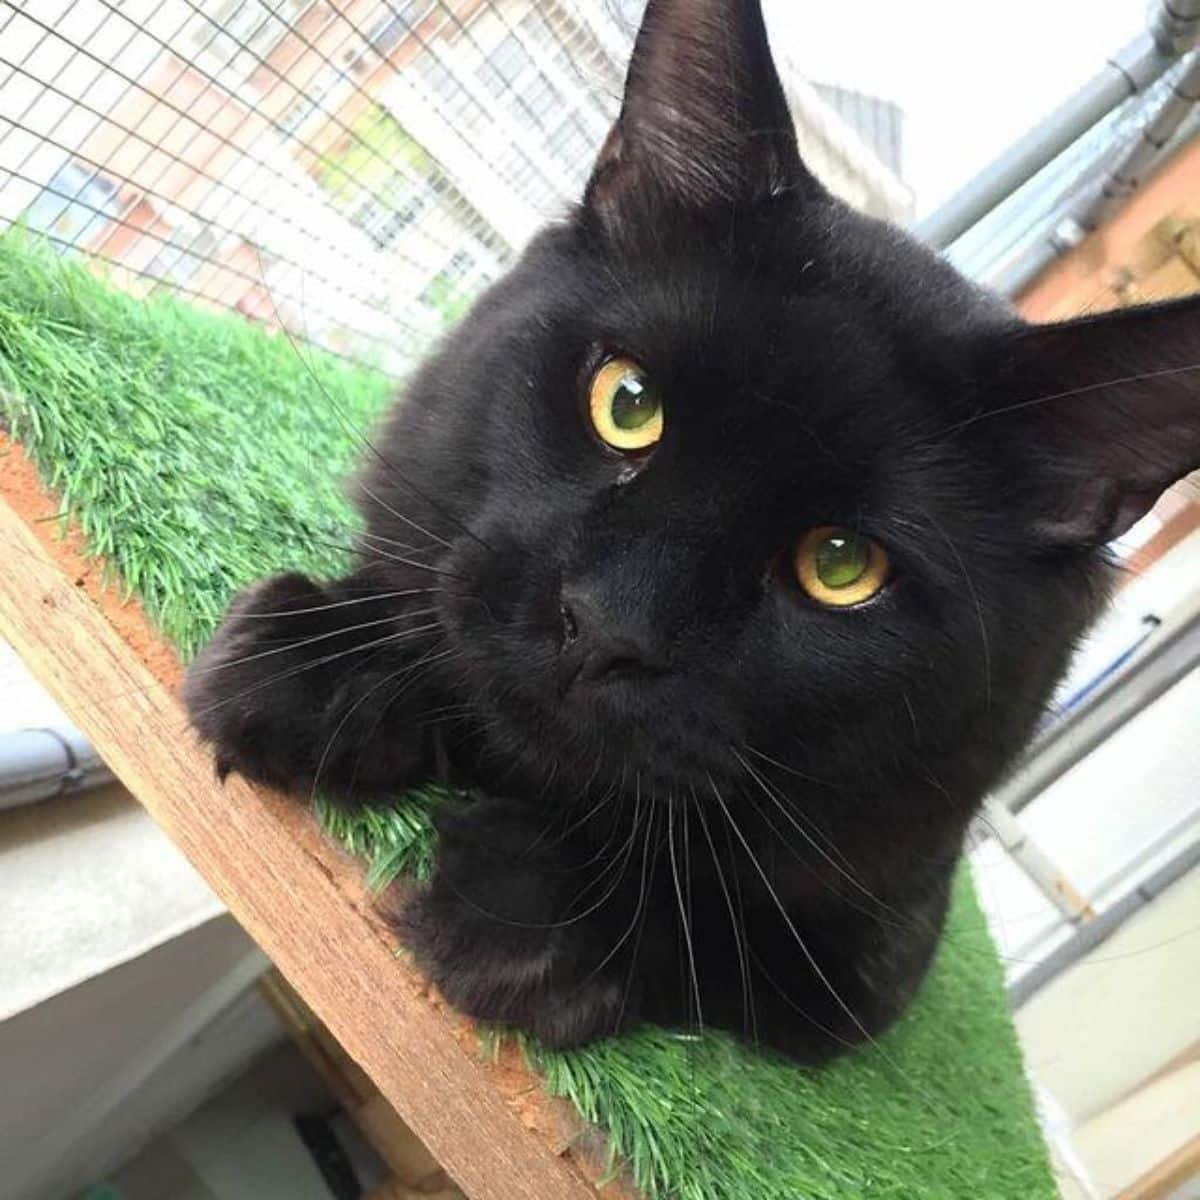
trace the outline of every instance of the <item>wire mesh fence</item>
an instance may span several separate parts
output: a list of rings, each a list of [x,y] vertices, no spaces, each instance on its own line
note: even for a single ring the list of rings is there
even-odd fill
[[[397,375],[498,275],[542,223],[580,195],[596,150],[616,116],[625,64],[638,0],[0,0],[0,230],[18,222],[65,254],[81,254],[120,286],[141,293],[164,288],[200,305],[237,311],[252,320]],[[858,200],[903,193],[890,170],[898,153],[898,116],[889,114],[886,148],[865,147],[837,111],[795,80],[792,94],[801,132]]]
[[[615,115],[629,35],[605,4],[580,0],[150,0],[0,0],[0,227],[19,222],[64,253],[83,253],[132,291],[167,288],[200,304],[231,310],[347,356],[401,374],[424,345],[459,314],[481,287],[497,276],[538,226],[580,193],[590,161]]]

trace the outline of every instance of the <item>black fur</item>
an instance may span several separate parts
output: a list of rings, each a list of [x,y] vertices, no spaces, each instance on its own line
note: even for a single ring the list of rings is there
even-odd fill
[[[623,109],[580,209],[542,234],[426,364],[368,454],[357,494],[367,529],[356,575],[324,586],[288,575],[242,595],[188,678],[187,703],[220,766],[306,796],[316,785],[354,804],[436,776],[466,788],[470,800],[439,816],[440,854],[434,881],[406,907],[401,929],[428,973],[465,1012],[530,1028],[552,1045],[575,1045],[639,1019],[732,1027],[808,1062],[885,1028],[912,998],[935,947],[966,822],[1028,740],[1076,641],[1102,604],[1109,573],[1103,545],[1200,460],[1200,405],[1187,372],[1107,384],[1200,361],[1200,321],[1191,302],[1034,330],[899,231],[857,215],[822,191],[800,163],[755,0],[650,0]],[[888,549],[895,571],[886,590],[858,609],[825,610],[804,598],[788,562],[803,532],[831,522],[864,530]],[[609,353],[632,356],[654,376],[666,398],[666,435],[650,455],[631,460],[601,446],[582,411],[590,372]]]

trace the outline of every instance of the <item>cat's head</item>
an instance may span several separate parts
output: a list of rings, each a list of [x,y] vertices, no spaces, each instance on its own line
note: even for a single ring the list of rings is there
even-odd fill
[[[580,207],[536,240],[513,272],[486,295],[415,381],[388,446],[419,492],[437,498],[420,516],[448,540],[443,615],[453,655],[448,661],[499,757],[583,792],[619,787],[707,793],[772,760],[814,780],[813,794],[875,807],[923,789],[950,787],[961,813],[1024,741],[1104,591],[1104,547],[1200,460],[1200,375],[1175,370],[1200,361],[1200,310],[1187,303],[1034,329],[898,230],[856,214],[824,191],[802,164],[756,0],[649,0],[618,123],[605,144]],[[411,513],[416,493],[381,469],[372,489]]]

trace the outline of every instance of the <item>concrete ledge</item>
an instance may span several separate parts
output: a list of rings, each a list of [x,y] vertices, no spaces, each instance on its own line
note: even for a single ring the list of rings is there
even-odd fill
[[[4,919],[0,923],[0,1021],[144,953],[224,913],[224,906],[141,806],[119,787],[112,786],[45,804],[0,812],[0,877],[4,882]]]

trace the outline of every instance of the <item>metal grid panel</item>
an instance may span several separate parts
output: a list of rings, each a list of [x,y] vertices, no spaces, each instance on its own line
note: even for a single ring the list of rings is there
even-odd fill
[[[81,253],[130,290],[168,289],[201,305],[228,309],[349,357],[399,374],[510,260],[539,225],[579,195],[595,151],[616,113],[629,31],[611,18],[606,0],[0,0],[0,229],[19,221],[64,253]]]

